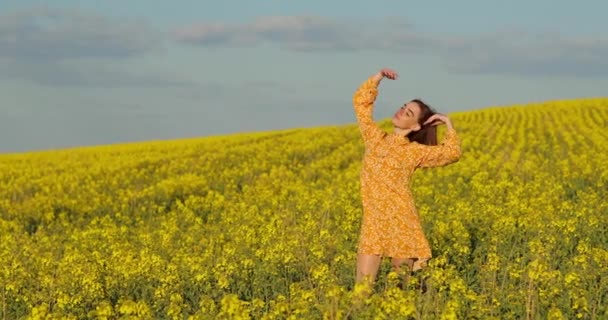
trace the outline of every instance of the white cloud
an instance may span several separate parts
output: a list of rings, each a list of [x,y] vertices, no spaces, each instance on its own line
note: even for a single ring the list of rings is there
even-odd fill
[[[142,54],[158,46],[158,40],[144,24],[140,23],[112,20],[96,15],[70,9],[61,10],[44,7],[36,7],[31,9],[0,15],[0,55],[17,60],[31,60],[35,61],[52,60],[51,61],[79,58],[124,58]]]
[[[496,33],[474,38],[443,40],[444,46],[441,53],[448,69],[456,72],[494,74],[501,73],[534,76],[540,75],[553,76],[563,75],[568,76],[608,76],[608,38],[574,37],[566,37],[555,34],[534,34],[526,32],[511,32],[507,33]]]
[[[263,17],[248,23],[238,24],[214,23],[200,23],[176,29],[173,34],[175,39],[183,43],[205,46],[254,46],[261,43],[271,43],[288,50],[306,51],[311,50],[337,51],[342,50],[379,50],[403,53],[419,53],[439,56],[449,71],[459,73],[537,75],[594,76],[608,76],[608,37],[563,36],[556,34],[515,31],[507,32],[497,31],[476,35],[456,36],[438,33],[432,34],[417,30],[404,19],[390,18],[385,21],[335,20],[318,17],[296,16],[280,16],[278,17]]]
[[[271,16],[267,17],[261,17],[249,23],[239,24],[215,23],[200,23],[175,29],[173,33],[175,39],[183,43],[206,46],[254,46],[261,43],[273,43],[285,48],[298,51],[323,50],[331,51],[373,49],[383,49],[389,47],[400,48],[404,50],[413,50],[419,43],[424,42],[424,36],[411,33],[408,29],[409,24],[399,23],[394,19],[390,19],[387,24],[391,26],[392,30],[385,30],[376,27],[368,21],[346,20],[333,20],[321,17],[303,16]],[[366,28],[359,28],[364,24]]]
[[[29,9],[0,15],[0,77],[11,80],[23,80],[45,86],[75,86],[108,87],[133,86],[140,87],[175,86],[187,86],[191,83],[160,74],[135,74],[125,69],[116,66],[115,62],[125,62],[162,48],[164,34],[154,31],[143,23],[116,19],[110,19],[99,15],[72,9],[61,9],[45,7],[34,7]]]

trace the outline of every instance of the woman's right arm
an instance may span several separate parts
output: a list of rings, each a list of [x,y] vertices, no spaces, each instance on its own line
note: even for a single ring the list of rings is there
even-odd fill
[[[378,94],[378,88],[379,84],[384,77],[391,79],[395,79],[398,77],[397,73],[389,69],[382,69],[382,70],[370,77],[364,82],[360,86],[356,91],[353,97],[353,105],[363,140],[366,141],[372,140],[381,136],[383,132],[376,124],[373,119],[373,111],[374,103]]]

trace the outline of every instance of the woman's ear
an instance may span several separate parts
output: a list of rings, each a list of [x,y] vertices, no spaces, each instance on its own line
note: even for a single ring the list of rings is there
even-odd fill
[[[421,128],[422,127],[418,124],[412,128],[412,132],[413,131],[415,132],[420,130]]]

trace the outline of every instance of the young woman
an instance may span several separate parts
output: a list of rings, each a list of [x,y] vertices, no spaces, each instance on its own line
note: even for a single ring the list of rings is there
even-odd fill
[[[425,267],[428,260],[432,257],[430,247],[423,231],[410,188],[410,180],[416,168],[444,166],[458,161],[461,155],[459,140],[450,119],[444,115],[436,113],[425,103],[417,99],[406,103],[397,110],[392,119],[394,129],[392,133],[385,132],[373,122],[373,106],[377,96],[379,83],[385,78],[395,80],[399,76],[395,71],[385,68],[369,78],[358,88],[353,98],[354,108],[365,147],[365,151],[360,177],[363,214],[357,260],[357,282],[364,280],[374,283],[383,256],[391,258],[394,270],[399,271],[405,264],[411,272]],[[437,145],[436,126],[440,124],[446,124],[447,131],[443,144]]]

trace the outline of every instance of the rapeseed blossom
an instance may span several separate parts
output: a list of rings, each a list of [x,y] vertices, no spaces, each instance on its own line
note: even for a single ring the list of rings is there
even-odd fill
[[[608,245],[604,230],[608,222],[608,180],[607,99],[579,99],[480,110],[450,115],[462,141],[462,159],[449,167],[418,171],[414,176],[412,192],[434,255],[427,267],[411,275],[405,284],[384,260],[376,283],[371,287],[354,283],[357,242],[362,214],[359,181],[363,147],[356,124],[214,137],[0,155],[0,319],[165,318],[178,319],[383,319],[394,318],[429,319],[506,318],[591,319],[608,318]],[[389,121],[380,122],[388,130]]]

